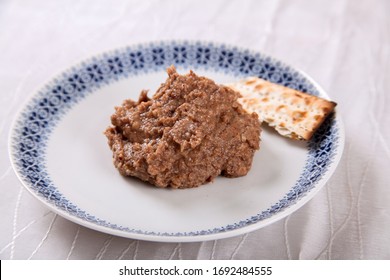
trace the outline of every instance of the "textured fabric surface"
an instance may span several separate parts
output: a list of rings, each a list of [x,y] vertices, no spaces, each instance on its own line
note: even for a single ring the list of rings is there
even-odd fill
[[[188,1],[171,0],[165,1],[82,1],[78,0],[58,1],[2,0],[0,4],[0,140],[0,259],[390,259],[390,143],[390,113],[386,108],[390,107],[390,17],[390,2],[386,0],[339,0],[324,1],[298,0]],[[49,211],[23,188],[12,170],[8,156],[8,132],[17,111],[34,91],[54,75],[73,64],[94,54],[131,44],[167,39],[186,39],[222,42],[267,53],[303,70],[314,78],[338,104],[338,111],[344,122],[346,133],[346,143],[343,156],[337,170],[322,190],[306,205],[288,217],[262,229],[243,235],[222,240],[192,243],[161,243],[132,240],[100,233],[75,224]]]

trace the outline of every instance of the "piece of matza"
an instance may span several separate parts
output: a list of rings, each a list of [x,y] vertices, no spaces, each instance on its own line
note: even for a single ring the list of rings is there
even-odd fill
[[[262,122],[266,122],[270,126],[275,128],[277,132],[284,136],[295,139],[305,140],[309,140],[328,115],[333,111],[336,104],[335,102],[301,92],[296,90],[272,83],[256,77],[250,77],[235,83],[225,85],[239,92],[242,96],[239,100],[245,110],[251,113],[256,112]]]

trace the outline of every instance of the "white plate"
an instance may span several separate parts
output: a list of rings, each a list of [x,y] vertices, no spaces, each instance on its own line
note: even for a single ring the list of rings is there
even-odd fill
[[[176,190],[155,188],[134,178],[123,178],[112,165],[112,155],[103,132],[110,123],[110,116],[117,105],[127,98],[137,99],[139,92],[146,88],[153,93],[166,78],[165,68],[173,63],[182,74],[193,68],[196,73],[209,77],[220,83],[235,81],[245,76],[255,75],[287,86],[327,98],[326,94],[312,79],[279,61],[259,53],[219,44],[199,42],[181,42],[171,41],[133,46],[96,56],[77,65],[54,78],[32,97],[17,116],[10,134],[10,154],[12,163],[17,175],[23,184],[30,192],[51,209],[63,217],[90,228],[115,235],[146,240],[174,242],[200,241],[230,237],[261,228],[292,213],[313,197],[329,178],[338,164],[344,144],[344,134],[341,122],[337,114],[329,118],[309,142],[299,142],[286,139],[267,129],[262,132],[261,150],[256,153],[252,169],[247,176],[233,179],[218,177],[214,182],[194,189]]]

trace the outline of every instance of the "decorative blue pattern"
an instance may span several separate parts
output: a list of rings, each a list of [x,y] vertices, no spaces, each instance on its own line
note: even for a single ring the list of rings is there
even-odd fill
[[[194,69],[206,69],[229,74],[237,77],[248,76],[257,76],[289,87],[316,95],[319,94],[316,88],[300,73],[276,60],[261,54],[228,46],[209,43],[191,42],[165,42],[134,46],[107,53],[93,58],[65,72],[59,77],[48,84],[31,100],[21,113],[15,124],[11,140],[12,154],[17,171],[24,182],[36,193],[60,209],[83,220],[106,227],[137,234],[163,236],[189,236],[206,235],[229,231],[250,225],[268,218],[296,203],[313,189],[328,169],[335,157],[340,135],[338,124],[331,116],[324,124],[308,144],[308,154],[305,167],[297,182],[283,198],[268,209],[245,220],[219,228],[207,229],[194,232],[152,232],[133,229],[110,223],[83,211],[61,194],[53,184],[47,171],[45,160],[46,147],[49,135],[67,111],[81,100],[99,88],[123,78],[163,70],[171,64]]]

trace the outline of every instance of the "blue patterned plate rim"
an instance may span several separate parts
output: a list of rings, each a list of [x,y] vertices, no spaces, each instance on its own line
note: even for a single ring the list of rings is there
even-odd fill
[[[53,211],[66,218],[77,223],[96,230],[120,236],[145,240],[169,242],[188,242],[210,240],[235,236],[266,226],[289,215],[307,202],[322,188],[333,173],[341,157],[344,145],[344,128],[341,120],[337,113],[328,118],[311,140],[307,143],[308,153],[304,169],[294,185],[283,197],[269,208],[244,220],[216,228],[207,228],[189,232],[161,232],[147,231],[117,225],[94,216],[75,205],[60,193],[51,180],[46,167],[45,154],[48,137],[64,115],[77,103],[100,88],[126,78],[165,70],[167,66],[174,64],[179,67],[188,67],[225,73],[236,77],[257,76],[273,82],[315,95],[328,98],[324,90],[308,75],[276,59],[259,52],[219,43],[192,41],[164,41],[133,45],[96,55],[62,72],[32,95],[16,116],[9,134],[9,154],[14,171],[26,189]]]

